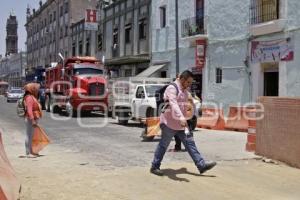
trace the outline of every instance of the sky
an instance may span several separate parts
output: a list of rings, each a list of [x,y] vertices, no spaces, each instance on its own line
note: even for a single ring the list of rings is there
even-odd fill
[[[19,51],[22,50],[20,49],[25,50],[26,33],[26,31],[24,26],[26,22],[26,9],[28,4],[31,9],[36,8],[36,10],[39,6],[39,1],[41,0],[0,0],[1,4],[0,9],[0,54],[5,55],[6,44],[5,39],[6,41],[6,25],[7,19],[12,11],[14,12],[17,17],[18,23],[18,45]],[[45,0],[42,1],[45,2]]]

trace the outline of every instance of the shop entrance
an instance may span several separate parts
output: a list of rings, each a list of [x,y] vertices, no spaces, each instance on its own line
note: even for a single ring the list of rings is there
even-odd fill
[[[264,67],[264,96],[279,96],[279,76],[278,63],[274,63],[276,64],[265,64]]]
[[[202,98],[202,74],[194,74],[194,81],[191,87],[191,89],[192,93],[196,94],[199,98]]]

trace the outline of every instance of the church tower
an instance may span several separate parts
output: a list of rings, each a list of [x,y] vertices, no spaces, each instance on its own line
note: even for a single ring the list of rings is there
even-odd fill
[[[17,53],[18,53],[18,35],[17,31],[18,25],[16,16],[12,14],[11,13],[9,17],[7,20],[6,29],[7,33],[6,40],[6,55]]]

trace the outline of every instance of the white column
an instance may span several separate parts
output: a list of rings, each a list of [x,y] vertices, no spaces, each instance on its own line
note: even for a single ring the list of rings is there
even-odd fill
[[[279,65],[279,96],[287,96],[287,71],[286,62],[280,62]]]

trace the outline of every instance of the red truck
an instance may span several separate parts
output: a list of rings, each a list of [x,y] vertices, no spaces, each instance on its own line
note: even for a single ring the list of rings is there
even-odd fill
[[[65,110],[67,115],[75,117],[79,114],[95,111],[100,111],[105,112],[107,107],[108,102],[107,81],[105,76],[103,63],[93,57],[71,57],[73,58],[68,58],[61,63],[46,69],[46,75],[45,79],[46,85],[45,103],[46,111],[56,113],[60,112],[61,110]]]

